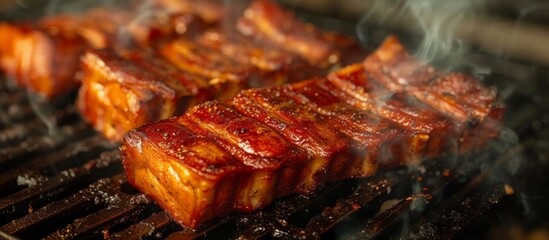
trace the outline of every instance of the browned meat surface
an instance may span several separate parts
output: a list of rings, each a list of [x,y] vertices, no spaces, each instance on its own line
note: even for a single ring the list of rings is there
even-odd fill
[[[100,49],[111,44],[116,52],[89,52],[82,60],[84,81],[79,93],[78,104],[86,120],[109,139],[120,140],[126,131],[140,126],[145,123],[178,115],[195,104],[211,99],[226,100],[234,96],[242,89],[278,85],[289,82],[298,81],[326,73],[329,69],[311,65],[305,58],[284,49],[254,40],[235,31],[226,30],[227,26],[235,23],[216,24],[216,8],[212,9],[212,15],[207,15],[204,8],[212,2],[176,1],[155,0],[150,3],[151,10],[131,19],[132,10],[124,11],[111,22],[106,16],[117,10],[99,9],[88,12],[86,19],[78,25],[78,32],[93,46]],[[336,34],[315,31],[321,41],[333,41],[342,46],[354,46],[354,41]],[[163,92],[148,90],[142,94],[144,85],[162,85],[172,93],[167,95]],[[301,39],[301,44],[305,44],[310,40],[313,45],[317,39]],[[143,82],[143,85],[135,85],[133,81]],[[90,56],[101,55],[93,60]]]
[[[237,95],[232,101],[238,111],[269,126],[277,131],[292,143],[305,149],[313,157],[308,162],[305,171],[310,174],[297,189],[298,192],[309,193],[315,190],[324,182],[342,175],[347,175],[350,170],[350,165],[358,158],[367,159],[366,151],[364,146],[358,146],[349,138],[325,121],[320,115],[308,110],[305,106],[296,104],[279,88],[246,90]],[[368,175],[373,172],[373,166],[361,174]]]
[[[121,139],[125,132],[149,122],[167,118],[173,115],[176,111],[180,113],[190,105],[199,100],[203,101],[209,98],[208,95],[198,99],[199,93],[207,95],[208,87],[203,80],[198,77],[176,72],[162,71],[161,63],[150,61],[144,62],[141,56],[134,54],[129,60],[121,57],[111,50],[100,50],[88,51],[82,58],[83,79],[78,98],[78,106],[84,118],[109,139]],[[146,67],[150,71],[142,71]],[[153,59],[152,55],[145,57]]]
[[[18,84],[47,98],[53,98],[72,90],[76,88],[77,84],[74,80],[74,74],[78,68],[78,58],[84,50],[86,46],[85,42],[82,38],[75,34],[76,19],[69,16],[57,16],[44,19],[36,24],[20,24],[0,23],[0,67],[8,79],[12,80]]]
[[[271,44],[279,48],[299,55],[306,59],[313,64],[325,67],[339,63],[342,50],[353,48],[360,52],[359,48],[354,48],[356,42],[351,38],[339,34],[322,32],[312,25],[300,21],[295,17],[293,13],[280,7],[270,0],[254,0],[245,10],[243,16],[237,21],[237,29],[244,35],[255,38],[258,41]]]
[[[175,119],[161,121],[154,125],[144,126],[138,131],[130,131],[125,137],[126,145],[122,146],[123,159],[132,159],[132,161],[123,161],[129,181],[141,191],[147,193],[161,206],[169,212],[175,220],[181,224],[194,227],[206,220],[233,210],[234,199],[236,194],[235,190],[240,189],[239,185],[240,179],[248,177],[251,169],[233,158],[230,154],[208,137],[198,135],[177,123]]]
[[[447,148],[453,146],[454,137],[456,136],[455,125],[452,121],[443,116],[433,109],[423,104],[412,97],[401,93],[396,93],[389,91],[385,88],[369,78],[367,73],[360,64],[354,64],[335,72],[331,73],[328,77],[328,81],[320,85],[347,103],[361,109],[371,111],[406,130],[413,133],[412,143],[411,148],[413,152],[428,156],[436,156],[442,151],[448,150]]]
[[[152,46],[155,41],[178,36],[191,36],[203,31],[208,25],[201,18],[197,17],[198,11],[206,12],[205,5],[196,3],[198,7],[181,11],[175,9],[159,8],[142,14],[135,6],[131,5],[126,8],[93,8],[79,15],[58,15],[44,18],[35,23],[0,23],[0,33],[3,38],[0,42],[0,69],[11,79],[21,86],[38,93],[47,98],[63,96],[76,89],[79,83],[75,77],[79,65],[78,60],[85,50],[92,49],[114,48],[121,51],[138,46],[148,48]]]
[[[418,60],[413,58],[395,37],[389,37],[372,55],[365,59],[364,64],[365,69],[375,80],[392,91],[403,93],[413,96],[420,101],[454,120],[459,127],[464,129],[460,147],[462,151],[466,151],[475,145],[481,144],[499,133],[500,121],[503,115],[504,107],[500,99],[496,97],[496,92],[488,88],[483,87],[479,81],[470,76],[460,73],[444,73],[437,71],[431,66],[423,64]]]
[[[217,79],[214,81],[230,81],[233,86],[231,88],[237,91],[242,88],[245,82],[249,77],[254,75],[255,67],[248,65],[241,65],[220,53],[212,49],[202,46],[195,42],[185,39],[176,39],[160,44],[158,48],[158,53],[174,65],[184,71],[203,76],[212,79]]]
[[[240,63],[247,65],[253,65],[259,69],[266,71],[275,71],[283,68],[284,66],[297,60],[296,57],[291,54],[281,51],[272,47],[256,44],[250,39],[236,33],[228,34],[224,34],[222,30],[218,29],[212,29],[203,33],[196,41],[201,44],[222,53],[228,57]]]
[[[251,87],[255,87],[279,85],[286,83],[293,82],[324,74],[328,69],[315,67],[311,65],[305,60],[298,56],[254,41],[237,33],[227,33],[223,34],[223,31],[219,29],[211,29],[198,37],[197,42],[204,46],[219,52],[240,64],[253,66],[259,70],[258,77],[250,78],[248,85]]]
[[[265,206],[271,202],[275,197],[292,193],[297,181],[301,182],[308,178],[307,172],[301,174],[304,165],[308,163],[309,157],[306,152],[292,145],[273,129],[251,118],[242,115],[229,106],[218,102],[214,101],[193,108],[183,117],[176,119],[179,123],[198,134],[212,139],[241,163],[255,170],[242,182],[234,201],[233,207],[238,210],[250,211]],[[283,171],[285,175],[281,177]]]
[[[360,145],[367,146],[367,152],[369,158],[384,166],[394,165],[398,158],[398,166],[403,162],[410,162],[417,161],[425,147],[425,143],[421,135],[409,129],[405,129],[396,125],[390,120],[382,117],[369,110],[362,110],[346,103],[322,87],[326,84],[326,79],[317,79],[295,84],[288,86],[286,93],[299,103],[307,106],[313,111],[322,115],[327,122],[354,140]],[[364,170],[351,176],[361,176],[361,172],[368,173],[368,171]]]
[[[284,86],[245,90],[226,102],[213,101],[196,106],[182,116],[168,121],[153,123],[131,131],[126,136],[122,146],[123,162],[131,184],[158,200],[178,222],[192,227],[217,216],[235,211],[251,211],[267,205],[277,197],[296,192],[310,194],[327,182],[356,177],[364,177],[372,175],[378,167],[393,167],[416,163],[421,159],[435,157],[448,152],[454,153],[464,149],[462,137],[469,131],[451,114],[411,93],[411,85],[393,87],[362,64],[354,64],[330,74],[325,78],[319,78]],[[408,77],[420,78],[405,80],[418,86],[424,86],[435,93],[439,91],[450,91],[455,94],[455,102],[477,107],[462,108],[467,111],[467,116],[477,114],[490,97],[476,80],[455,75],[443,75],[439,84],[432,85],[421,79],[428,72],[436,72],[431,67],[419,64],[408,64]],[[239,169],[229,174],[219,174],[205,180],[218,166],[214,165],[204,170],[206,163],[217,161],[222,157],[235,162],[229,165]],[[165,194],[166,189],[194,189],[184,192]],[[219,209],[205,203],[222,202]],[[204,139],[200,142],[183,143],[189,139]],[[172,206],[184,206],[185,212],[180,212]],[[183,133],[165,131],[167,126]],[[483,141],[474,141],[474,146],[478,149]],[[462,96],[478,99],[461,99]],[[467,143],[469,151],[473,145]]]

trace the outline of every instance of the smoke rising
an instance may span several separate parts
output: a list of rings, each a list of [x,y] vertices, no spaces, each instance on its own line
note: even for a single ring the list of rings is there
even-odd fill
[[[454,34],[459,23],[470,14],[482,8],[482,1],[465,0],[457,1],[421,0],[409,0],[405,2],[405,7],[409,9],[412,14],[418,21],[418,25],[424,34],[424,36],[415,54],[420,59],[428,63],[441,62],[445,65],[453,66],[462,62],[464,56],[470,49],[469,45],[462,40],[455,37]]]
[[[435,64],[450,68],[468,63],[465,58],[471,49],[470,43],[460,38],[459,33],[464,31],[464,26],[467,27],[472,16],[480,13],[484,10],[485,4],[485,0],[479,1],[470,0],[456,1],[424,0],[395,0],[393,1],[373,1],[366,14],[359,22],[357,33],[361,40],[368,41],[366,32],[374,25],[383,29],[397,30],[397,31],[417,34],[421,34],[421,39],[413,51],[415,56],[424,62],[430,64]],[[463,24],[467,21],[467,25]]]

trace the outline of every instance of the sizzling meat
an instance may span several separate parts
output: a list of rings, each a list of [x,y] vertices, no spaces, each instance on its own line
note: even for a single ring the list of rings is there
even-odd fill
[[[185,73],[176,69],[155,55],[139,52],[126,52],[124,57],[120,56],[110,49],[88,51],[82,58],[83,77],[77,104],[84,118],[106,137],[110,139],[120,140],[125,132],[149,122],[167,118],[176,114],[180,114],[190,106],[211,99],[215,92],[215,88],[209,85],[205,78]]]
[[[323,32],[316,28],[312,25],[301,22],[290,11],[283,9],[269,0],[254,0],[245,10],[243,16],[237,21],[237,29],[244,35],[255,38],[258,41],[268,43],[280,48],[299,55],[306,59],[314,65],[325,67],[339,63],[341,52],[351,48],[358,52],[362,52],[359,48],[355,48],[356,42],[350,38],[339,34]]]
[[[62,97],[77,87],[79,83],[75,78],[75,74],[78,70],[78,59],[88,49],[116,48],[119,52],[135,45],[150,47],[156,40],[182,35],[191,35],[199,30],[203,30],[206,26],[191,13],[170,10],[168,14],[166,9],[161,8],[155,11],[150,11],[148,15],[139,15],[131,5],[128,9],[112,8],[93,8],[79,16],[61,15],[43,18],[36,23],[0,23],[0,33],[2,37],[0,41],[0,69],[11,79],[21,86],[38,93],[47,98]]]
[[[149,122],[181,114],[187,108],[197,103],[212,99],[225,100],[235,96],[241,89],[280,85],[284,83],[302,80],[328,72],[328,68],[312,65],[308,61],[286,49],[264,43],[236,32],[227,32],[214,24],[212,28],[204,29],[197,27],[195,32],[176,37],[162,37],[154,38],[145,30],[156,31],[155,12],[153,11],[152,25],[143,25],[137,20],[133,21],[128,29],[138,44],[134,47],[115,48],[117,54],[107,51],[90,51],[82,58],[84,86],[80,89],[78,103],[85,119],[108,138],[114,140],[120,140],[125,132]],[[301,39],[302,44],[310,43],[314,45],[318,41],[328,44],[324,39],[336,42],[343,47],[352,46],[354,41],[331,33],[325,33],[315,30],[315,34],[326,37],[316,39]],[[183,1],[176,12],[187,12],[191,9],[200,8],[201,4]],[[108,24],[98,24],[97,28],[90,28],[90,36],[107,36],[110,34],[100,34],[102,29],[110,29]],[[169,12],[174,10],[166,10],[168,6],[177,3],[169,1],[154,1],[160,8]],[[157,91],[156,85],[166,85],[169,95],[162,91]],[[161,37],[170,32],[169,28],[158,30]],[[93,37],[95,43],[102,43],[108,41],[100,37]],[[141,94],[145,85],[152,89]],[[141,50],[138,45],[149,45],[147,49]],[[95,15],[100,16],[106,12],[96,11]],[[193,22],[185,22],[188,28]],[[137,85],[133,82],[143,82],[143,85]]]
[[[363,62],[365,68],[370,75],[382,85],[393,91],[410,95],[454,120],[463,133],[459,144],[462,152],[469,150],[472,146],[479,145],[498,134],[501,126],[500,121],[503,115],[504,107],[501,100],[497,98],[495,91],[484,87],[473,77],[460,73],[444,73],[437,71],[431,66],[425,65],[411,56],[395,37],[389,37],[382,46]]]
[[[20,24],[0,23],[0,67],[8,79],[14,80],[18,85],[23,86],[47,98],[52,98],[72,90],[78,86],[74,79],[74,74],[78,68],[78,58],[84,50],[86,46],[84,39],[74,33],[78,20],[69,16],[57,16],[55,17],[46,18],[35,24]]]
[[[249,87],[257,87],[279,85],[286,83],[293,82],[324,74],[328,69],[313,66],[299,56],[290,53],[259,42],[255,42],[251,39],[237,33],[226,33],[225,35],[221,29],[212,29],[199,36],[197,42],[202,45],[222,53],[222,54],[240,64],[252,66],[259,70],[258,77],[250,78]]]
[[[130,183],[142,191],[152,196],[181,224],[194,227],[211,218],[235,211],[251,211],[267,205],[277,197],[293,193],[310,194],[327,182],[356,177],[366,177],[372,175],[378,167],[394,167],[413,163],[423,158],[432,158],[447,152],[456,152],[463,149],[460,140],[463,135],[462,122],[452,118],[452,114],[425,103],[406,91],[393,91],[362,64],[354,64],[333,73],[326,77],[278,87],[245,90],[226,102],[208,102],[194,107],[184,115],[170,120],[153,123],[131,131],[126,135],[121,149],[125,168]],[[233,172],[214,175],[210,173],[226,166],[206,165],[222,157],[237,169]],[[478,102],[485,96],[472,94],[466,95],[480,100],[467,99],[463,102]],[[166,125],[185,133],[166,132]],[[204,139],[200,142],[183,143],[191,139]],[[218,208],[207,204],[221,202]],[[176,208],[186,208],[182,212]],[[433,87],[432,91],[442,89]]]

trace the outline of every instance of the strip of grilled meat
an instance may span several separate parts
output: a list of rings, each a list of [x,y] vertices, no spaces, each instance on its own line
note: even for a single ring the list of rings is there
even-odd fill
[[[211,99],[215,92],[205,78],[185,73],[176,69],[155,55],[141,52],[126,52],[124,58],[111,49],[88,51],[82,58],[82,83],[77,101],[80,111],[85,119],[106,137],[110,139],[121,139],[125,132],[149,122],[167,118],[176,114],[180,114],[190,106]]]
[[[223,101],[235,96],[242,89],[279,85],[326,74],[329,68],[311,64],[301,56],[294,53],[286,48],[259,41],[236,32],[225,32],[224,28],[215,26],[207,29],[198,30],[199,34],[188,34],[183,37],[162,39],[150,45],[150,49],[154,54],[145,53],[141,55],[130,49],[116,49],[119,55],[90,51],[82,61],[85,69],[82,83],[86,85],[81,88],[78,101],[86,120],[93,124],[95,128],[108,138],[114,140],[121,140],[124,133],[145,123],[181,114],[180,110],[205,100],[216,99]],[[151,75],[151,79],[172,78],[181,78],[185,91],[175,90],[171,91],[186,96],[173,98],[154,92],[139,95],[127,94],[135,91],[131,89],[133,79]],[[311,40],[313,45],[318,41],[328,45],[327,40],[338,42],[338,46],[345,47],[354,46],[351,38],[323,32],[315,29],[315,34],[327,37],[316,39],[301,39],[302,45]],[[137,27],[131,31],[137,32],[137,41],[152,41]],[[278,20],[287,24],[304,24],[292,18]],[[119,92],[115,98],[104,98],[107,88],[109,93]],[[175,3],[168,1],[159,1],[155,4],[165,7]],[[195,8],[193,4],[181,6],[183,12]],[[93,58],[102,60],[89,61],[88,57],[97,54],[102,56]],[[124,62],[129,67],[109,66]],[[287,35],[297,37],[302,33],[294,32]],[[189,79],[206,79],[202,81],[189,81]],[[154,88],[153,80],[147,81]],[[113,114],[100,114],[100,112],[109,112]],[[173,76],[186,74],[186,77]],[[139,71],[148,71],[153,73],[143,73]],[[104,102],[104,104],[95,104],[95,102]],[[120,116],[119,121],[114,118]],[[117,81],[106,80],[110,78]],[[110,57],[115,58],[111,62]]]
[[[461,129],[463,135],[460,139],[460,151],[465,152],[474,146],[481,144],[499,133],[505,105],[497,98],[495,89],[485,88],[474,78],[465,74],[456,72],[446,73],[437,71],[431,66],[426,65],[411,56],[400,42],[394,37],[389,37],[375,53],[365,59],[363,63],[364,67],[375,80],[390,90],[395,92],[404,93],[414,97],[420,101],[454,120]]]
[[[52,98],[62,93],[65,93],[76,88],[77,84],[74,80],[74,74],[78,68],[78,56],[86,49],[86,43],[83,38],[74,33],[78,20],[73,17],[62,15],[43,19],[37,24],[23,24],[0,23],[0,67],[8,79],[12,80],[20,86],[24,86],[30,90],[38,93],[47,98]]]
[[[407,91],[395,89],[376,78],[376,74],[362,64],[353,64],[324,77],[278,87],[245,90],[226,102],[213,101],[195,106],[182,116],[152,124],[131,131],[126,135],[121,149],[123,161],[130,183],[140,190],[150,195],[180,223],[192,227],[217,216],[235,211],[251,211],[267,205],[277,197],[293,193],[310,194],[327,182],[356,177],[366,177],[372,175],[378,167],[394,167],[414,163],[421,159],[435,157],[447,152],[457,153],[463,149],[461,139],[465,130],[460,120],[454,118],[453,114],[423,101]],[[458,102],[475,102],[486,108],[490,108],[493,101],[481,101],[485,96],[481,87],[478,91],[466,95],[480,100],[461,100],[459,95],[454,99]],[[228,166],[239,170],[212,176],[211,172],[220,171]],[[224,158],[230,165],[208,164]],[[453,86],[460,91],[469,90],[468,81],[465,86]],[[188,139],[204,139],[202,142],[183,143]],[[384,44],[375,54],[379,56],[386,49]],[[417,65],[410,70],[419,71],[425,65]],[[167,125],[183,133],[165,130]],[[481,140],[475,140],[475,147],[481,147]],[[220,208],[214,207],[213,202],[220,203]],[[485,125],[479,127],[482,132]],[[442,88],[431,88],[436,91]]]
[[[62,97],[78,87],[79,83],[75,76],[78,69],[78,59],[88,49],[114,48],[121,50],[137,45],[143,47],[151,47],[155,41],[166,38],[172,38],[176,36],[197,34],[208,26],[203,19],[196,15],[195,8],[187,9],[167,9],[168,6],[159,4],[160,7],[142,13],[132,5],[126,9],[101,7],[93,8],[78,16],[69,14],[46,17],[35,23],[0,23],[0,68],[10,80],[11,79],[19,85],[48,98]],[[202,6],[198,8],[203,16],[205,10],[203,4],[190,4]],[[180,4],[194,1],[182,0]],[[209,22],[215,18],[208,17]]]
[[[311,25],[298,20],[294,14],[288,10],[282,8],[270,0],[257,0],[252,2],[245,10],[243,16],[238,19],[237,24],[237,30],[241,33],[246,36],[252,37],[258,41],[270,44],[277,47],[299,55],[308,60],[311,64],[323,67],[328,67],[340,63],[341,53],[345,52],[353,61],[361,59],[365,56],[365,52],[359,48],[355,40],[347,36],[340,34],[322,31]],[[355,54],[350,54],[352,50]]]

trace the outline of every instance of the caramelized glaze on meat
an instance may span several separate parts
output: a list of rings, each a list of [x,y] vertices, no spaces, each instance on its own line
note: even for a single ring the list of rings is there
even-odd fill
[[[0,35],[2,38],[0,41],[0,67],[8,78],[14,80],[17,84],[37,93],[47,98],[53,98],[77,88],[77,84],[74,80],[74,74],[78,67],[78,58],[84,50],[86,46],[85,41],[79,36],[75,34],[75,27],[77,20],[69,16],[56,16],[47,18],[36,24],[20,24],[0,23]]]
[[[338,63],[340,58],[340,50],[350,48],[356,44],[351,38],[341,35],[322,32],[317,29],[312,25],[301,22],[289,11],[283,9],[273,2],[269,0],[255,0],[246,8],[243,15],[237,22],[237,29],[244,35],[255,38],[258,41],[269,43],[277,47],[299,55],[306,59],[314,65],[327,66]]]
[[[78,99],[78,106],[84,118],[92,124],[97,130],[102,132],[108,139],[121,139],[125,132],[149,122],[167,118],[173,115],[177,109],[187,109],[181,105],[187,106],[193,103],[196,99],[191,90],[181,83],[181,79],[188,77],[184,75],[176,76],[159,71],[143,71],[143,65],[120,57],[113,50],[102,50],[88,51],[82,58],[83,77]]]
[[[463,122],[442,108],[416,96],[412,91],[424,88],[435,93],[450,92],[455,96],[454,101],[465,106],[466,116],[486,114],[491,107],[492,99],[476,80],[458,74],[440,75],[439,80],[427,81],[428,72],[437,73],[428,66],[414,63],[406,65],[407,72],[402,77],[419,79],[404,79],[408,85],[395,87],[385,80],[392,79],[361,64],[354,64],[329,74],[326,78],[319,78],[283,86],[244,90],[226,102],[212,101],[194,107],[184,115],[170,120],[146,125],[127,134],[122,148],[123,162],[131,184],[162,201],[166,193],[162,189],[193,188],[197,191],[192,193],[168,194],[178,199],[168,199],[160,202],[177,221],[188,226],[194,227],[211,218],[235,211],[251,211],[267,205],[277,197],[293,193],[310,194],[327,182],[356,177],[366,177],[372,175],[379,166],[386,168],[413,164],[422,159],[436,157],[448,152],[453,153],[480,146],[494,135],[473,140],[475,144],[463,143],[461,139],[471,131],[463,127]],[[215,146],[212,156],[199,155],[215,159],[222,154],[238,163],[238,169],[231,173],[216,175],[200,186],[188,183],[204,179],[199,168],[194,168],[197,157],[170,159],[173,151],[160,148],[150,149],[142,147],[165,142],[172,138],[171,149],[186,149],[192,146],[193,152],[204,147],[204,152]],[[188,134],[208,141],[203,143],[182,143],[178,134],[166,134],[162,139],[146,137],[152,134],[150,129],[163,128],[168,122],[174,128],[186,129],[182,139],[187,139]],[[155,162],[164,161],[174,161],[185,170],[173,169],[170,165],[158,168]],[[202,212],[206,215],[184,215],[172,206],[185,205],[185,212]],[[193,206],[194,202],[209,203],[220,201],[221,210],[206,204]],[[375,53],[388,59],[389,54],[384,55],[385,45]],[[400,65],[399,61],[413,61],[402,57],[391,64]],[[142,181],[135,180],[145,172],[149,175]],[[160,183],[152,178],[162,179],[170,184]],[[220,192],[223,200],[212,193]],[[186,154],[190,154],[190,150],[180,150]],[[487,126],[476,126],[482,130]],[[154,189],[149,188],[147,184],[152,184]],[[189,205],[185,199],[191,199]],[[138,136],[140,141],[134,140]]]
[[[175,119],[161,121],[154,125],[144,126],[138,131],[131,131],[123,138],[126,144],[121,147],[124,167],[128,173],[128,180],[139,190],[148,194],[161,206],[168,211],[177,222],[188,226],[195,227],[200,223],[211,218],[234,210],[233,205],[236,194],[234,190],[239,188],[239,184],[242,178],[247,178],[252,170],[235,159],[220,146],[208,137],[198,135],[177,123]],[[137,161],[131,161],[127,159],[134,159]]]
[[[365,59],[363,63],[365,69],[372,77],[382,85],[393,91],[407,94],[415,98],[455,121],[463,134],[459,144],[462,152],[467,151],[473,146],[481,144],[499,133],[500,122],[504,111],[504,107],[501,100],[497,98],[495,91],[483,87],[480,82],[472,77],[462,73],[444,73],[436,71],[432,66],[426,65],[411,56],[400,42],[394,37],[390,37],[370,56]]]

